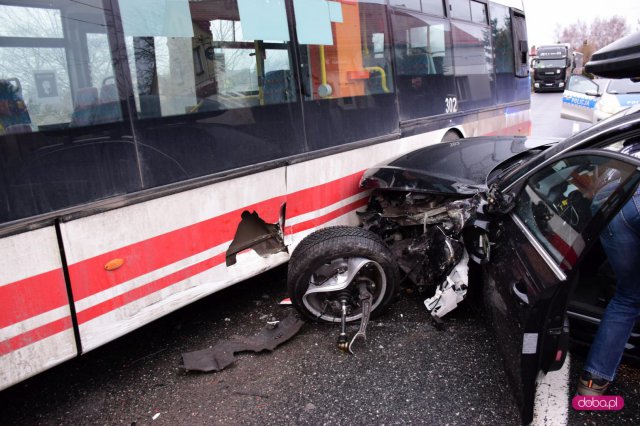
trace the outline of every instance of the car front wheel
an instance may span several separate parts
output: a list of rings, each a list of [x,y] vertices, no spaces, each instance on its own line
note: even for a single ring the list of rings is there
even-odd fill
[[[315,321],[336,323],[341,321],[342,307],[346,305],[346,321],[356,321],[362,317],[362,302],[360,297],[364,288],[371,296],[371,316],[378,315],[391,302],[398,284],[398,268],[390,250],[380,238],[372,232],[361,228],[340,226],[325,228],[314,232],[305,238],[294,251],[289,262],[288,277],[288,289],[293,305],[307,318]]]

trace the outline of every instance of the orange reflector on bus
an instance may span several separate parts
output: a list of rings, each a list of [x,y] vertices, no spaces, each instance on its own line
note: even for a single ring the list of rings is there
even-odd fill
[[[116,258],[118,259],[113,259],[106,263],[104,267],[104,269],[108,271],[112,271],[117,269],[121,267],[124,263],[124,259]]]

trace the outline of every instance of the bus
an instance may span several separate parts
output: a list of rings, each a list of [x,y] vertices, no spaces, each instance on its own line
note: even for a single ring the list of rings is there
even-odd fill
[[[532,59],[533,77],[533,86],[534,92],[547,91],[563,91],[569,79],[572,74],[581,74],[583,67],[583,54],[571,48],[570,44],[557,44],[551,45],[539,46],[536,50],[536,58]]]
[[[366,205],[368,193],[357,185],[365,168],[423,146],[468,136],[530,134],[530,92],[525,17],[520,0],[0,0],[0,390],[53,366],[94,349],[191,302],[286,262],[297,243],[313,230],[332,224],[357,224],[356,210]]]

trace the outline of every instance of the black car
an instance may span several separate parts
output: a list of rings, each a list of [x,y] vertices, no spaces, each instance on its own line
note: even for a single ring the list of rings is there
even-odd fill
[[[300,243],[290,258],[288,284],[293,304],[309,319],[343,324],[338,346],[349,351],[354,340],[365,333],[368,316],[378,313],[391,302],[400,280],[409,280],[419,288],[434,294],[424,302],[436,322],[466,297],[467,292],[479,294],[488,310],[509,379],[514,386],[524,423],[531,422],[538,374],[559,369],[565,361],[571,328],[578,330],[573,336],[587,343],[591,339],[615,282],[598,238],[602,230],[632,195],[640,181],[640,159],[630,154],[640,150],[640,107],[633,107],[561,142],[519,137],[487,137],[462,139],[417,150],[366,171],[360,185],[372,190],[367,208],[361,215],[362,227],[331,227],[314,232]],[[595,54],[588,71],[607,77],[629,77],[640,68],[640,34],[623,39]],[[359,333],[348,343],[344,323],[362,319]],[[627,350],[629,356],[640,357],[638,332],[633,335]]]

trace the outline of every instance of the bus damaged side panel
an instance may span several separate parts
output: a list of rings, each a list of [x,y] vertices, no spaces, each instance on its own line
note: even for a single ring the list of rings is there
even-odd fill
[[[82,349],[86,352],[190,303],[287,261],[289,256],[283,245],[268,248],[269,253],[253,250],[250,241],[262,242],[281,239],[275,226],[280,220],[280,210],[286,199],[284,167],[213,184],[63,223],[61,228],[75,304]]]
[[[10,386],[76,356],[77,352],[67,291],[55,228],[51,226],[44,228],[7,237],[0,240],[0,308],[0,390]]]

